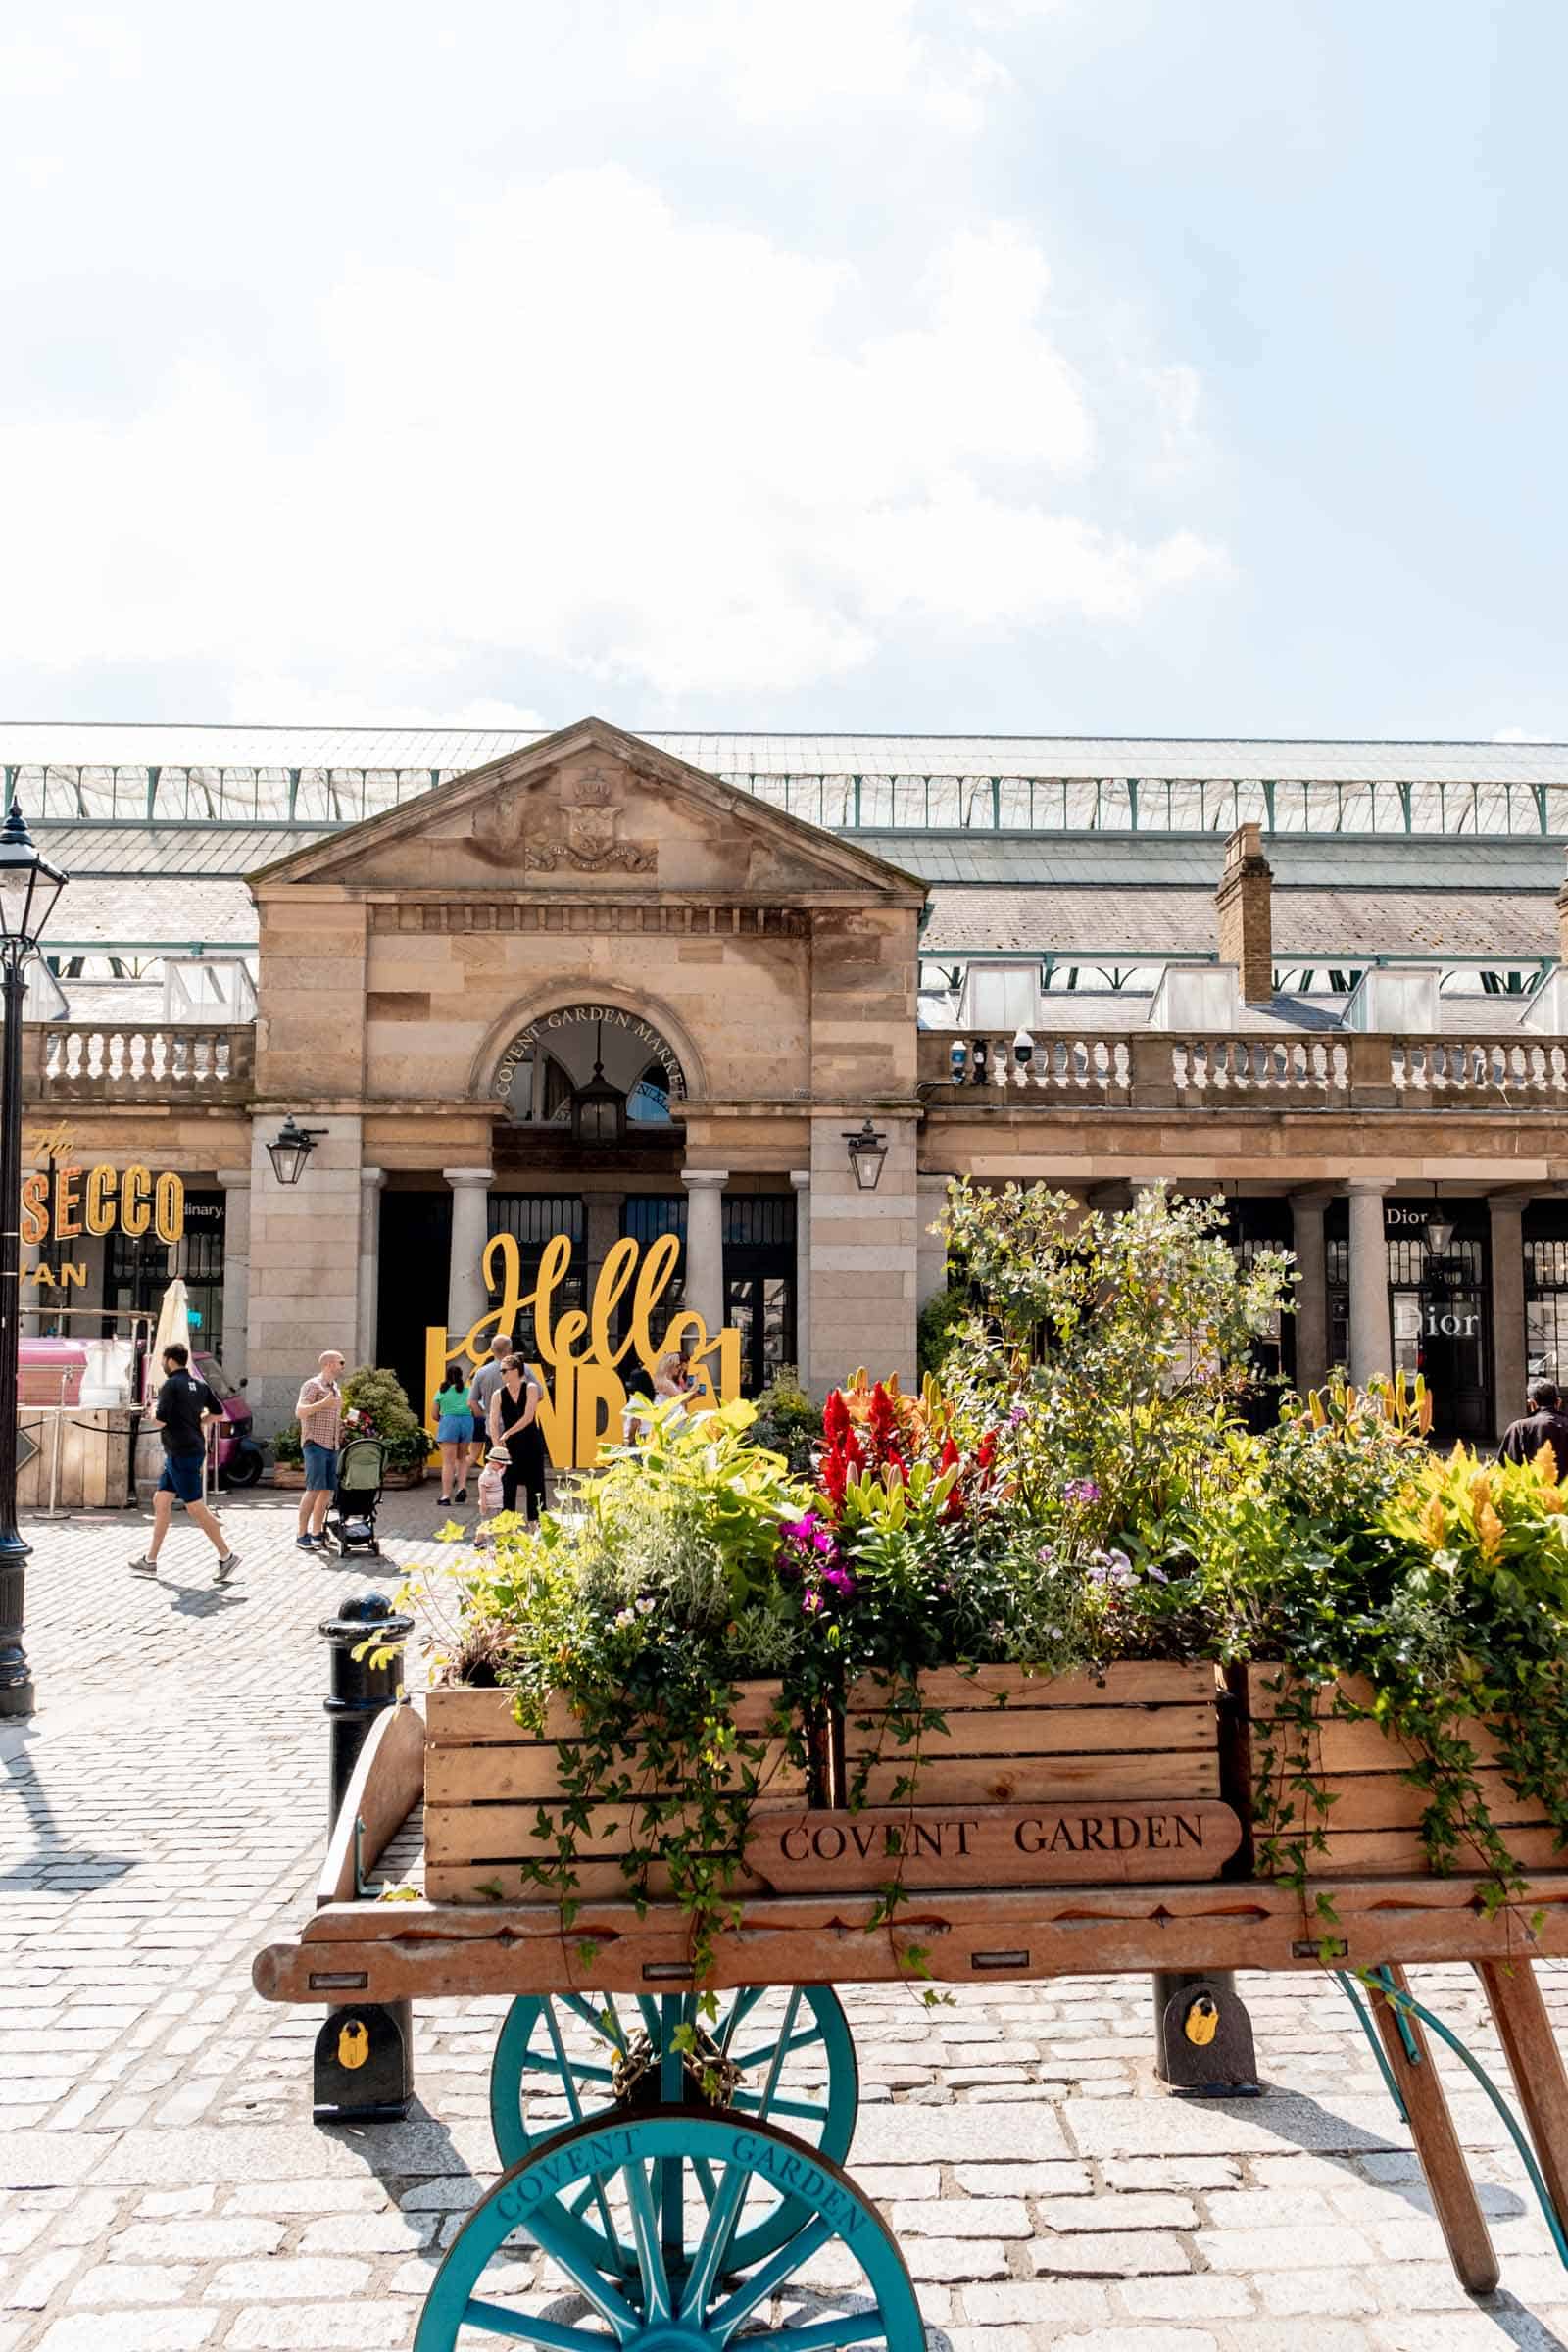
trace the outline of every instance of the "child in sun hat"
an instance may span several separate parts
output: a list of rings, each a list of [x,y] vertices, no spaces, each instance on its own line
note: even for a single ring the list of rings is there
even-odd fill
[[[474,1539],[477,1545],[487,1547],[491,1540],[484,1522],[493,1517],[502,1509],[504,1501],[504,1475],[510,1464],[510,1456],[505,1446],[492,1447],[477,1480],[477,1497],[481,1523]]]

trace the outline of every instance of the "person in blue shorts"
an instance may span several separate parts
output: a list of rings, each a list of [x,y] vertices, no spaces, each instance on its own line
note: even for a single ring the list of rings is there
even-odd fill
[[[437,1425],[436,1436],[441,1454],[440,1506],[466,1499],[466,1470],[472,1439],[472,1417],[469,1410],[467,1384],[454,1368],[434,1395],[433,1404]]]
[[[176,1499],[219,1554],[214,1581],[220,1585],[226,1583],[240,1563],[204,1497],[208,1426],[223,1417],[222,1404],[209,1385],[190,1370],[188,1348],[175,1343],[165,1350],[162,1361],[166,1377],[153,1407],[153,1418],[161,1434],[165,1451],[164,1472],[154,1495],[154,1532],[145,1553],[130,1561],[131,1574],[156,1577],[158,1557],[168,1533]]]
[[[299,1511],[296,1544],[301,1550],[325,1553],[324,1525],[336,1486],[338,1448],[341,1441],[343,1404],[341,1379],[346,1358],[337,1350],[326,1350],[319,1355],[318,1372],[303,1383],[297,1402],[296,1413],[302,1440],[304,1486]]]

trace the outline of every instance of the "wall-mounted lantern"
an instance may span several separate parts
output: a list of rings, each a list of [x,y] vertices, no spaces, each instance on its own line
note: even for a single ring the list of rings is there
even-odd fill
[[[847,1151],[858,1188],[863,1191],[873,1191],[877,1188],[888,1153],[885,1136],[875,1129],[868,1115],[858,1130],[845,1132]]]
[[[275,1140],[267,1147],[275,1177],[280,1184],[292,1187],[299,1183],[309,1157],[328,1129],[300,1127],[290,1112]]]

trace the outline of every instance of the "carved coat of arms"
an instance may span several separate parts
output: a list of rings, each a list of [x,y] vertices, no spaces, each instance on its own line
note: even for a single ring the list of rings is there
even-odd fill
[[[600,768],[581,775],[559,805],[560,832],[552,831],[548,812],[541,810],[545,829],[530,834],[528,793],[522,785],[506,786],[474,809],[470,835],[474,848],[490,861],[504,865],[521,862],[526,870],[651,873],[657,870],[657,844],[621,841],[618,833],[624,810],[616,796],[616,779]]]
[[[564,866],[585,872],[621,871],[647,874],[657,869],[657,845],[623,842],[617,837],[624,810],[615,798],[615,780],[600,768],[583,774],[562,804],[563,835],[554,839],[536,838],[526,844],[525,862],[529,870],[554,871]]]

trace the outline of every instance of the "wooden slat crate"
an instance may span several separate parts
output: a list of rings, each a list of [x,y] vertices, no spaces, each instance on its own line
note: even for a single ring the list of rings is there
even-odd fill
[[[1217,1692],[1213,1667],[1152,1663],[1112,1665],[1103,1677],[1036,1677],[1014,1667],[933,1671],[919,1678],[922,1705],[941,1712],[945,1727],[902,1742],[895,1690],[873,1679],[847,1694],[832,1819],[845,1833],[845,1850],[826,1851],[821,1830],[791,1834],[795,1848],[808,1836],[813,1856],[824,1865],[818,1884],[874,1886],[899,1873],[907,1884],[1019,1886],[1215,1877],[1242,1838],[1241,1822],[1221,1800]],[[886,1838],[857,1836],[857,1820],[880,1831],[898,1820],[894,1807],[908,1813],[908,1829],[898,1840],[903,1867],[890,1863]]]
[[[1419,1824],[1432,1796],[1404,1777],[1422,1758],[1372,1720],[1337,1718],[1334,1687],[1317,1694],[1313,1724],[1304,1736],[1311,1779],[1334,1801],[1323,1820],[1304,1793],[1291,1788],[1292,1760],[1302,1752],[1303,1733],[1292,1719],[1279,1720],[1281,1669],[1256,1663],[1247,1669],[1247,1710],[1255,1839],[1260,1847],[1271,1835],[1292,1849],[1320,1826],[1327,1839],[1327,1851],[1310,1851],[1306,1863],[1311,1877],[1410,1877],[1431,1873]],[[1478,1757],[1477,1779],[1491,1817],[1518,1865],[1527,1870],[1564,1867],[1565,1854],[1538,1799],[1518,1794],[1497,1768],[1496,1740],[1480,1722],[1458,1726]],[[1371,1706],[1374,1690],[1364,1678],[1348,1678],[1339,1687],[1352,1705]],[[1484,1856],[1462,1838],[1453,1866],[1461,1871],[1485,1868]],[[1256,1783],[1268,1771],[1268,1791],[1260,1797]]]
[[[523,1730],[514,1718],[512,1693],[496,1690],[441,1689],[426,1696],[425,1819],[425,1895],[436,1902],[498,1899],[542,1901],[550,1896],[520,1866],[528,1861],[555,1862],[554,1836],[537,1836],[541,1812],[549,1825],[559,1822],[566,1792],[562,1770],[562,1749],[580,1745],[581,1726],[564,1699],[553,1701],[542,1740]],[[632,1851],[633,1805],[611,1805],[592,1814],[588,1831],[576,1832],[576,1892],[585,1899],[612,1899],[629,1891],[617,1858]],[[759,1822],[770,1812],[798,1813],[808,1800],[805,1769],[790,1763],[783,1739],[769,1740],[752,1816]],[[778,1685],[759,1683],[743,1686],[734,1713],[736,1730],[751,1740],[761,1737],[778,1706]],[[669,1892],[668,1873],[656,1869],[649,1875],[650,1893]],[[760,1883],[742,1873],[733,1881],[736,1892],[758,1892]]]

